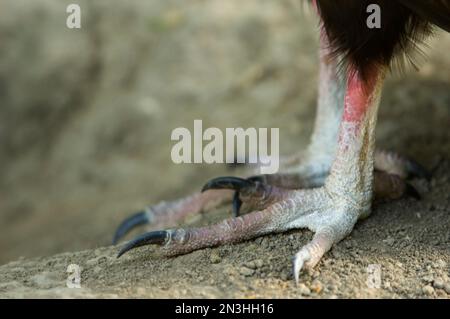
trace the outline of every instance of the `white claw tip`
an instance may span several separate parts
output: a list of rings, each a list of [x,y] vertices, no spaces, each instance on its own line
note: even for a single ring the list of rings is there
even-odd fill
[[[299,284],[299,278],[300,272],[303,268],[304,263],[310,259],[310,255],[309,252],[302,249],[295,255],[294,260],[294,276],[297,287]]]

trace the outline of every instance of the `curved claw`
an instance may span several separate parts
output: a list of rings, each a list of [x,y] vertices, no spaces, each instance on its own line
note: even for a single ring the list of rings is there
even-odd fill
[[[415,187],[408,183],[405,184],[406,189],[405,190],[405,194],[414,198],[418,200],[421,200],[422,198],[420,194],[416,189]]]
[[[144,225],[150,223],[150,221],[147,212],[143,211],[141,211],[125,219],[120,225],[117,229],[115,234],[113,238],[113,243],[114,245],[124,236],[132,229],[137,226]]]
[[[409,177],[413,177],[422,178],[426,179],[427,181],[431,181],[432,175],[427,169],[417,162],[413,160],[408,158],[405,163],[407,172],[408,172]]]
[[[303,268],[305,262],[309,260],[310,260],[310,256],[308,252],[304,250],[300,250],[293,258],[293,273],[296,284],[297,286],[299,282],[300,273]]]
[[[239,197],[239,193],[240,192],[236,191],[233,198],[232,207],[232,213],[234,218],[239,217],[240,213],[240,210],[242,203],[241,199]]]
[[[201,191],[202,192],[212,189],[230,189],[238,191],[244,188],[254,186],[254,183],[246,179],[236,177],[224,176],[226,177],[221,177],[215,178],[207,182],[203,187]]]
[[[239,198],[241,193],[246,194],[255,194],[260,191],[259,187],[266,183],[266,175],[257,175],[245,179],[237,177],[226,176],[213,179],[206,183],[204,187],[202,188],[202,192],[212,189],[231,189],[236,191],[233,197],[232,205],[232,209],[233,217],[238,217],[240,214],[240,209],[243,201]]]
[[[130,250],[141,246],[154,244],[161,245],[165,243],[170,237],[170,232],[168,231],[154,231],[139,236],[134,239],[126,244],[119,252],[117,256],[117,258],[118,258],[128,251]]]

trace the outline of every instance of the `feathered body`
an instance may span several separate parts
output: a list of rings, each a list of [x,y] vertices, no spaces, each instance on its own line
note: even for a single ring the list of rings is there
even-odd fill
[[[360,72],[363,78],[366,78],[373,68],[381,66],[391,66],[394,61],[400,62],[407,60],[412,62],[411,53],[417,52],[418,46],[432,31],[435,25],[450,32],[450,0],[315,0],[324,28],[329,40],[332,57],[339,58],[343,67],[352,67]],[[376,4],[380,7],[381,28],[369,28],[366,22],[370,14],[366,11],[370,4]]]

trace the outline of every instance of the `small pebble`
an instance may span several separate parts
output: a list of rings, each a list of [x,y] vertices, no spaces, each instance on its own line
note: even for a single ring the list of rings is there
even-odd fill
[[[92,259],[88,259],[90,260],[86,261],[86,265],[90,267],[94,266],[98,264],[98,258],[94,258]]]
[[[214,253],[211,253],[210,258],[210,262],[214,264],[216,264],[220,263],[222,259],[221,258],[216,252],[212,252]]]
[[[448,283],[444,285],[444,289],[447,294],[450,294],[450,283]]]
[[[247,277],[248,276],[252,276],[255,272],[254,270],[246,267],[241,267],[239,271],[241,275],[243,275]]]
[[[324,267],[327,268],[334,263],[333,259],[331,258],[329,259],[327,259],[323,260]]]
[[[423,280],[428,283],[434,282],[433,281],[433,276],[429,275],[425,276],[424,275]]]
[[[356,251],[352,251],[351,253],[350,251],[350,256],[354,257],[352,258],[358,259],[359,257],[358,252]]]
[[[331,284],[328,288],[329,291],[332,292],[337,292],[338,290],[338,286],[335,284]]]
[[[445,284],[444,285],[444,281],[440,278],[435,278],[437,279],[434,279],[433,283],[433,287],[437,289],[443,289]]]
[[[298,287],[298,289],[301,295],[303,295],[307,296],[311,294],[311,290],[304,284],[299,284]]]
[[[100,273],[102,270],[102,268],[98,266],[96,266],[95,268],[94,266],[93,272],[96,273]]]
[[[322,292],[323,288],[323,287],[322,283],[318,280],[314,280],[311,285],[311,290],[314,292],[318,294]]]
[[[382,241],[385,243],[389,246],[393,246],[395,242],[395,239],[391,237],[388,238]]]
[[[428,285],[427,285],[422,288],[422,292],[427,295],[432,295],[434,292],[434,288],[432,286]]]
[[[245,267],[252,269],[256,269],[256,266],[254,261],[249,261],[251,262],[247,262],[243,265],[245,265]]]
[[[444,268],[448,265],[447,264],[444,260],[440,259],[436,262],[438,263],[436,263],[438,268]]]
[[[264,264],[264,263],[262,259],[258,259],[254,261],[256,268],[261,268]]]
[[[229,265],[225,267],[224,272],[225,274],[230,276],[234,274],[235,274],[235,268]]]

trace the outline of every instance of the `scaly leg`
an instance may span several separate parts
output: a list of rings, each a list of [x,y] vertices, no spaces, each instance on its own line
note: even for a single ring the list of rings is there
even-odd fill
[[[306,149],[297,155],[281,159],[281,173],[263,177],[266,183],[281,187],[293,189],[302,189],[323,186],[331,167],[332,161],[335,155],[340,121],[343,111],[345,86],[346,85],[344,77],[338,74],[336,62],[329,59],[329,49],[325,34],[321,33],[320,58],[319,93],[316,118],[314,128],[310,142]],[[148,207],[124,220],[118,228],[114,236],[113,243],[115,244],[130,231],[137,226],[150,225],[152,229],[174,225],[188,216],[211,210],[217,206],[230,203],[234,197],[234,213],[238,212],[237,201],[238,196],[229,191],[197,193],[175,201],[162,202]],[[409,176],[429,178],[429,174],[418,164],[413,161],[400,156],[394,153],[378,150],[375,153],[375,168],[379,170],[405,178]],[[247,176],[253,175],[257,171],[250,171]],[[387,196],[382,196],[396,198],[395,195]],[[399,192],[393,191],[393,195]]]
[[[218,206],[225,203],[230,203],[234,193],[226,189],[221,191],[197,193],[174,201],[167,202],[163,201],[156,205],[146,207],[143,211],[138,212],[125,219],[117,229],[113,239],[113,244],[115,244],[131,230],[138,226],[150,224],[154,227],[167,227],[167,225],[175,224],[181,220],[191,215],[200,213]]]
[[[234,219],[229,219],[215,225],[191,229],[181,229],[153,232],[142,235],[129,243],[120,251],[119,256],[133,248],[150,244],[159,244],[167,255],[183,254],[197,249],[235,242],[274,232],[283,232],[290,229],[307,228],[315,232],[314,239],[296,254],[294,265],[296,281],[301,269],[314,267],[327,251],[351,232],[357,220],[369,216],[373,193],[375,127],[381,91],[385,70],[380,68],[374,71],[369,81],[363,81],[358,72],[354,71],[348,75],[344,109],[339,131],[338,148],[328,177],[323,187],[307,190],[290,190],[273,187],[267,202],[269,205],[265,208]]]

